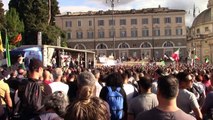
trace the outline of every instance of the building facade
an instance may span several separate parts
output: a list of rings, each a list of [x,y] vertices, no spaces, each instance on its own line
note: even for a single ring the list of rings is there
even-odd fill
[[[191,27],[188,32],[187,41],[187,47],[189,52],[189,56],[192,60],[193,59],[195,55],[199,58],[200,58],[200,61],[196,61],[199,62],[204,63],[206,59],[210,60],[211,64],[213,61],[213,0],[209,0],[207,7],[208,8],[201,13],[195,18]]]
[[[150,8],[138,10],[133,9],[131,10],[114,10],[116,11],[108,10],[109,11],[83,12],[73,13],[69,12],[65,15],[56,15],[56,25],[66,32],[66,36],[68,43],[69,47],[77,49],[81,49],[94,50],[97,56],[107,56],[114,55],[115,58],[125,58],[129,57],[134,58],[143,58],[153,59],[157,60],[161,58],[165,55],[170,56],[173,52],[180,48],[180,56],[183,60],[187,57],[186,44],[186,36],[185,15],[185,11],[176,9],[162,8],[160,6],[157,8]]]

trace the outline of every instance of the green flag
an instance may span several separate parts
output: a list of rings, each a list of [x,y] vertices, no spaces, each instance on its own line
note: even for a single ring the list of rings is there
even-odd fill
[[[7,35],[7,32],[5,38],[6,36],[6,43],[5,41],[6,47],[6,52],[7,66],[10,67],[11,65],[10,54],[9,47],[9,43]]]
[[[209,63],[209,59],[207,58],[206,57],[205,63]]]

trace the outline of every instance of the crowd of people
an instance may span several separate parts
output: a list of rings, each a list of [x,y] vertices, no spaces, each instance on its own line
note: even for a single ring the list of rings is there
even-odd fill
[[[60,68],[62,67],[44,67],[42,62],[37,59],[31,59],[28,68],[23,67],[23,61],[21,57],[16,64],[8,68],[0,68],[0,120],[166,120],[206,120],[213,119],[213,70],[211,65],[201,65],[196,67],[185,64],[162,66],[153,65],[148,64],[144,66],[140,65],[136,65],[130,66],[126,65],[114,66],[100,66],[93,68],[73,67]]]

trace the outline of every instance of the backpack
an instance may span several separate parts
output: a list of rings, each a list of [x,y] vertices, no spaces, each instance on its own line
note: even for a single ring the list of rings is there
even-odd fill
[[[106,100],[109,105],[110,109],[111,116],[111,120],[118,120],[122,119],[123,115],[123,107],[124,99],[120,92],[121,88],[122,87],[117,87],[116,90],[113,91],[111,87],[107,87],[108,91],[108,93],[106,97]]]
[[[42,93],[44,89],[44,87],[42,83],[38,81],[34,82],[30,81],[28,83],[24,85],[24,89],[20,94],[20,98],[19,113],[21,114],[21,118],[23,116],[33,117],[34,115],[38,115],[40,110],[43,108],[43,104],[44,100],[42,99],[43,97],[43,93]]]

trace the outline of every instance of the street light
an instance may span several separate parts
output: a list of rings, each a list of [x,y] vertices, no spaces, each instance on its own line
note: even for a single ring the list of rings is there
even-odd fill
[[[112,10],[112,20],[113,34],[113,56],[115,59],[115,31],[114,26],[115,24],[113,16],[114,16],[114,10],[115,0],[110,0],[106,0],[106,3],[108,3],[108,1],[110,2]],[[121,0],[117,0],[117,4],[119,1]]]
[[[194,3],[193,9],[193,13],[192,13],[194,18],[196,17],[197,9],[199,14],[200,13],[200,9],[199,8],[195,6],[195,5]],[[191,14],[190,9],[188,13],[189,14]]]

